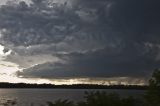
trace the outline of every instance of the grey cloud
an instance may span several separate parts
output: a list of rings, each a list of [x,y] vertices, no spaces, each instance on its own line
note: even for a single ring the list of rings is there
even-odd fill
[[[37,55],[31,55],[23,56],[25,55],[22,56],[17,54],[13,54],[8,56],[6,56],[8,57],[4,60],[7,61],[18,64],[19,67],[23,69],[24,68],[28,68],[33,66],[37,64],[42,64],[48,62],[55,62],[60,61],[60,59],[54,56],[45,54]]]
[[[0,20],[2,21],[0,24],[0,28],[2,29],[6,29],[6,32],[2,33],[6,36],[3,37],[4,41],[9,41],[6,43],[11,43],[15,45],[29,45],[54,42],[56,43],[64,39],[66,35],[72,33],[72,30],[75,30],[76,26],[77,21],[78,23],[79,18],[73,11],[63,5],[58,5],[50,7],[51,6],[47,5],[48,1],[43,1],[39,2],[34,1],[32,4],[28,5],[24,2],[20,2],[19,4],[15,5],[5,5],[1,7],[0,12]],[[71,26],[75,26],[74,28]]]
[[[140,0],[142,1],[136,0],[129,0],[131,1],[125,0],[120,1],[116,0],[116,4],[112,10],[110,17],[113,19],[113,23],[116,27],[117,29],[122,31],[126,33],[124,35],[127,41],[128,40],[136,42],[147,42],[147,41],[155,43],[159,43],[159,36],[156,35],[159,34],[159,27],[160,23],[159,16],[160,18],[159,11],[159,6],[160,2],[155,0],[152,1],[148,0]]]
[[[0,73],[0,75],[6,75],[6,73]]]
[[[48,78],[52,79],[57,78],[79,78],[88,77],[92,78],[103,77],[103,78],[108,77],[143,77],[148,78],[153,69],[159,66],[159,61],[155,61],[152,56],[151,58],[150,56],[150,52],[145,52],[145,54],[140,54],[135,46],[133,46],[132,49],[128,50],[128,48],[123,48],[124,51],[125,49],[125,53],[121,51],[119,52],[115,52],[118,50],[108,48],[96,50],[97,51],[92,51],[84,53],[78,53],[62,54],[57,57],[61,58],[66,62],[61,63],[61,62],[48,63],[37,65],[31,68],[23,70],[22,72],[17,72],[18,76],[28,77],[43,78]],[[133,50],[134,52],[136,50],[137,52],[133,54]]]
[[[137,43],[146,42],[159,43],[159,39],[158,34],[159,30],[157,29],[159,24],[158,6],[159,2],[158,1],[150,2],[149,0],[145,1],[143,0],[139,1],[137,0],[133,0],[129,1],[125,0],[120,1],[116,0],[95,0],[91,2],[90,0],[76,0],[74,1],[70,0],[75,7],[67,7],[67,1],[63,5],[54,3],[51,7],[48,3],[49,1],[33,1],[33,3],[29,5],[24,2],[20,2],[19,5],[13,6],[5,6],[1,7],[1,13],[0,19],[2,20],[1,25],[1,29],[8,29],[4,34],[4,41],[7,41],[16,45],[29,45],[47,43],[47,44],[61,42],[69,36],[74,37],[80,36],[85,33],[87,37],[91,35],[99,36],[102,35],[107,39],[122,39],[125,43],[132,42],[139,42]],[[82,19],[83,18],[88,21],[93,19],[92,23],[87,22]]]
[[[115,34],[111,31],[110,27],[105,24],[106,23],[103,24],[98,21],[101,19],[95,19],[93,23],[87,22],[81,17],[86,18],[81,15],[77,12],[87,13],[87,20],[90,20],[92,17],[88,11],[92,11],[92,9],[82,9],[78,10],[73,7],[72,8],[67,6],[67,4],[61,4],[55,3],[52,5],[48,4],[49,0],[45,1],[35,1],[34,2],[30,4],[26,4],[25,2],[20,2],[19,4],[15,5],[6,5],[1,7],[0,15],[0,19],[3,21],[0,24],[2,31],[3,37],[2,35],[1,40],[0,42],[6,46],[8,46],[16,52],[23,53],[19,52],[19,46],[23,46],[27,46],[31,47],[35,45],[42,45],[42,49],[43,48],[43,44],[46,45],[50,45],[52,46],[47,48],[50,52],[57,51],[65,51],[69,50],[72,52],[78,49],[82,50],[95,49],[104,47],[106,44],[114,42],[115,38],[116,40],[118,39],[110,36],[114,35]],[[30,51],[26,48],[25,53],[26,52]],[[94,16],[98,15],[95,11]],[[45,49],[41,51],[47,51],[45,47]],[[35,47],[35,54],[37,50]],[[71,47],[73,45],[76,47]]]
[[[40,64],[33,67],[23,70],[24,71],[17,74],[26,77],[44,77],[48,78],[61,77],[110,77],[114,76],[117,77],[123,76],[138,77],[144,77],[149,76],[153,69],[159,67],[160,48],[159,47],[160,43],[159,30],[160,23],[159,6],[160,2],[155,0],[152,1],[148,0],[107,0],[72,0],[53,3],[41,0],[33,0],[32,4],[27,4],[23,1],[16,5],[5,5],[0,8],[0,28],[3,35],[0,41],[3,45],[8,47],[16,53],[17,57],[13,55],[8,56],[6,60],[19,63],[16,59],[21,59],[24,55],[26,60],[37,56],[36,62],[29,62],[29,63]],[[47,58],[46,55],[56,57],[62,61],[54,62]],[[44,55],[45,63],[39,63],[40,59],[39,58]],[[24,64],[28,63],[24,60]]]
[[[1,66],[10,67],[14,67],[14,65],[12,65],[0,64]]]

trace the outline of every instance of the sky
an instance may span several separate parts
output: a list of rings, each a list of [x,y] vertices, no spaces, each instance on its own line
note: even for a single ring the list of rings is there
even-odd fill
[[[77,84],[81,83],[86,84],[136,84],[141,85],[146,84],[154,69],[160,68],[160,16],[159,9],[160,1],[156,0],[13,0],[1,0],[0,3],[0,82],[10,82],[17,83],[21,82],[30,83],[41,83],[64,84]]]

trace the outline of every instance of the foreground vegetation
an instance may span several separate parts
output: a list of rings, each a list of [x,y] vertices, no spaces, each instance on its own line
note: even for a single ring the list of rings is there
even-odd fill
[[[123,98],[119,96],[119,95],[115,93],[98,92],[85,92],[84,101],[79,102],[75,103],[73,101],[65,100],[58,100],[54,102],[47,102],[46,105],[39,105],[42,106],[160,106],[160,70],[156,69],[158,70],[155,70],[150,80],[149,81],[149,86],[144,95],[145,96],[140,99],[139,99],[131,97],[127,97]],[[17,102],[15,101],[7,101],[7,102],[0,106],[16,106],[17,104]],[[29,105],[32,106],[34,106],[34,104]],[[36,104],[35,106],[37,106]]]
[[[61,101],[63,100],[58,100],[53,103],[51,102],[47,102],[48,105],[46,106],[142,106],[143,104],[144,103],[140,101],[137,99],[132,98],[134,97],[120,98],[118,94],[114,93],[107,94],[106,92],[89,92],[91,93],[86,92],[85,95],[85,101],[76,103],[75,104],[71,101],[65,100]]]

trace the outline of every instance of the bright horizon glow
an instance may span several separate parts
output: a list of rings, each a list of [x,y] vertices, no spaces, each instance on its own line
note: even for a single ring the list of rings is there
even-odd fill
[[[146,85],[147,83],[143,80],[139,80],[137,84],[137,81],[139,79],[133,79],[133,81],[132,82],[128,82],[127,79],[128,78],[114,78],[116,79],[109,78],[104,80],[100,78],[101,79],[94,79],[94,80],[86,78],[81,78],[65,79],[45,79],[41,78],[43,79],[37,78],[21,78],[14,75],[1,74],[0,77],[0,82],[18,83],[26,83],[35,84],[33,83],[41,84],[45,84],[43,83],[50,84],[61,85],[66,84],[64,85],[80,84],[92,84],[107,85],[120,85],[118,84],[127,85]]]

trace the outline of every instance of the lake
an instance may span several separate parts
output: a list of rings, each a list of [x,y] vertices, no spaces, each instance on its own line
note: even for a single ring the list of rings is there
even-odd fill
[[[16,100],[18,102],[18,106],[31,106],[31,104],[34,104],[34,106],[40,106],[40,104],[45,104],[45,102],[49,101],[53,101],[53,102],[58,99],[67,99],[75,101],[79,101],[83,100],[84,92],[87,91],[104,91],[109,93],[114,92],[118,93],[119,95],[123,97],[127,96],[131,96],[135,97],[140,98],[142,97],[145,91],[141,90],[124,90],[108,89],[104,90],[92,89],[0,89],[0,104],[1,104],[7,101],[8,100]],[[3,105],[0,105],[1,106]]]

